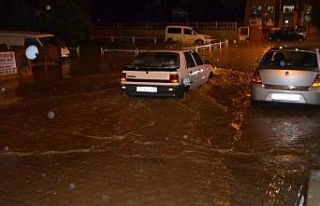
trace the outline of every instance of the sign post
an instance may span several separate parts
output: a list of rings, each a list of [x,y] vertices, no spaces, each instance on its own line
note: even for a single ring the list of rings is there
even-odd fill
[[[0,52],[0,75],[15,74],[17,73],[17,68],[15,59],[15,55],[14,52]]]

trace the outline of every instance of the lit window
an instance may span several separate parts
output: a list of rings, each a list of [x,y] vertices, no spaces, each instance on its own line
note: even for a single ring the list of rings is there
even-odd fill
[[[261,18],[261,8],[263,7],[259,6],[253,6],[251,9],[250,16],[253,18]]]
[[[283,13],[293,13],[294,11],[294,5],[289,5],[291,6],[283,6]]]

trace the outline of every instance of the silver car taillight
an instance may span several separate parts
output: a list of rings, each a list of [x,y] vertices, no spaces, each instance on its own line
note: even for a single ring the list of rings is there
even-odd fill
[[[312,87],[320,87],[320,74],[317,74],[312,84]]]
[[[261,79],[259,71],[255,71],[252,78],[252,82],[255,83],[260,83],[261,84],[262,83],[262,79]]]

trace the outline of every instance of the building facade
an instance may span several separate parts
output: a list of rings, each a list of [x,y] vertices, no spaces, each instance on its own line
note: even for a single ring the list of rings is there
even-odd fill
[[[310,16],[308,16],[312,8],[312,0],[246,0],[246,4],[245,21],[246,25],[251,26],[259,26],[263,28],[267,27],[300,26],[307,26]]]
[[[305,26],[307,28],[311,19],[310,13],[312,8],[313,1],[317,0],[246,0],[245,17],[245,25],[249,27],[250,33],[250,40],[258,41],[267,39],[268,33],[270,33],[272,29],[276,28],[289,27]]]

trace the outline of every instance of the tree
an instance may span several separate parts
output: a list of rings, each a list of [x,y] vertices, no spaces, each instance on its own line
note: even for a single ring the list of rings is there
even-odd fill
[[[91,32],[93,27],[91,21],[89,14],[78,4],[80,3],[73,0],[59,0],[43,9],[36,18],[35,23],[35,28],[39,31],[50,32],[61,38],[65,41],[67,45],[72,46],[82,45],[87,43],[90,39]]]
[[[6,30],[32,30],[34,25],[33,23],[33,19],[34,7],[35,5],[33,1],[29,1],[21,0],[12,1],[0,0],[0,21],[1,29]]]

